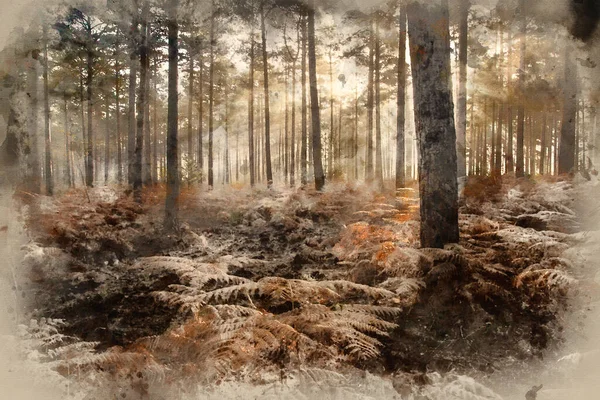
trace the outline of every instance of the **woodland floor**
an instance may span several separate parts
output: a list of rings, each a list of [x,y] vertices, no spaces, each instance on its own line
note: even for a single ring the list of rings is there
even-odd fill
[[[164,399],[154,387],[194,380],[213,384],[232,379],[263,383],[268,375],[283,379],[294,370],[309,368],[330,371],[363,370],[394,377],[394,388],[401,398],[414,398],[414,383],[427,383],[428,372],[489,373],[525,364],[561,347],[564,319],[573,293],[584,292],[598,296],[598,285],[584,278],[571,249],[585,240],[586,215],[576,200],[583,190],[571,180],[487,179],[473,179],[467,183],[460,209],[461,243],[442,249],[418,249],[418,201],[414,189],[378,194],[364,187],[334,183],[323,194],[308,190],[225,189],[211,192],[184,189],[181,199],[181,231],[170,235],[162,229],[163,188],[147,189],[141,207],[125,194],[112,188],[76,189],[55,198],[23,199],[24,223],[31,239],[23,264],[25,277],[18,287],[30,308],[31,325],[23,327],[23,336],[36,340],[43,359],[65,377],[77,373],[78,380],[120,377],[131,384],[112,386],[112,394]]]

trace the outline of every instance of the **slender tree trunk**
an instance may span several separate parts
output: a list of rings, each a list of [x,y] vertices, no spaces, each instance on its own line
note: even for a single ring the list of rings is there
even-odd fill
[[[122,149],[121,125],[120,112],[120,91],[121,87],[120,76],[120,65],[117,54],[115,52],[115,87],[116,121],[116,132],[117,154],[117,180],[120,185],[123,181]],[[117,31],[117,35],[120,33]]]
[[[27,187],[30,192],[38,194],[41,190],[41,172],[38,147],[39,141],[38,137],[39,133],[38,119],[39,107],[39,62],[38,58],[31,56],[30,63],[27,75],[28,84],[27,91],[29,102],[28,122],[27,123],[29,144],[28,167],[28,171],[30,175],[27,180]]]
[[[325,178],[322,163],[321,138],[321,128],[319,102],[316,67],[316,54],[315,31],[315,0],[312,0],[311,6],[308,10],[308,50],[309,72],[311,103],[311,109],[313,148],[313,160],[315,180],[315,187],[317,191],[321,191],[325,183]]]
[[[47,27],[44,23],[43,28],[43,49],[44,53],[43,68],[44,96],[44,115],[45,127],[44,131],[45,145],[45,160],[44,173],[46,194],[52,197],[54,190],[52,171],[52,161],[51,138],[50,123],[51,119],[49,99],[48,64],[48,38]]]
[[[147,37],[147,24],[149,5],[147,0],[142,4],[141,28],[140,30],[141,34],[139,46],[140,74],[140,81],[138,91],[136,111],[137,109],[137,119],[135,141],[133,179],[133,183],[134,197],[138,203],[142,201],[141,194],[143,179],[142,175],[143,171],[142,164],[143,158],[145,117],[145,113],[147,101],[147,76],[148,72],[147,63],[148,58]]]
[[[202,184],[204,179],[204,165],[203,142],[203,134],[204,112],[204,98],[203,89],[204,85],[203,81],[204,75],[204,69],[203,50],[201,47],[200,51],[199,66],[199,100],[198,133],[198,158],[197,156],[200,173],[200,184]]]
[[[138,45],[139,25],[137,13],[135,9],[135,14],[133,19],[131,28],[130,49],[129,81],[128,96],[129,97],[128,104],[128,139],[127,143],[128,163],[128,182],[133,187],[135,174],[134,171],[135,158],[136,124],[136,103],[137,77],[138,61],[137,57],[138,53]]]
[[[307,70],[307,38],[308,34],[307,27],[308,18],[304,14],[302,24],[302,43],[301,80],[301,88],[302,92],[301,99],[301,109],[302,113],[301,117],[302,121],[301,144],[301,185],[305,186],[308,182],[308,170],[307,172],[308,164],[308,127],[307,104],[307,92],[306,88],[307,84],[306,74]]]
[[[250,55],[249,78],[248,116],[248,133],[249,155],[248,159],[249,163],[250,184],[253,188],[256,182],[255,159],[254,140],[255,142],[254,131],[254,80],[255,58],[254,28],[252,28],[250,42]]]
[[[443,247],[445,244],[459,242],[456,134],[454,122],[451,86],[449,22],[448,2],[443,0],[427,3],[410,3],[407,9],[414,88],[415,116],[420,153],[419,170],[419,182],[421,225],[421,247]]]
[[[506,173],[510,173],[514,172],[514,157],[513,153],[514,141],[514,136],[513,111],[512,104],[509,100],[507,103],[507,124],[508,128],[507,135],[506,164]],[[512,85],[512,71],[511,67],[512,59],[512,36],[511,31],[512,30],[508,29],[508,51],[507,74],[507,86],[509,89]]]
[[[110,157],[110,126],[109,121],[110,107],[109,94],[108,91],[105,95],[105,143],[104,166],[104,180],[105,186],[108,182],[109,175]]]
[[[369,57],[368,64],[367,105],[367,134],[366,157],[366,163],[365,180],[368,182],[373,179],[373,125],[374,99],[374,35],[372,22],[370,22],[369,33]]]
[[[524,177],[524,142],[525,114],[524,103],[522,97],[524,93],[525,73],[526,33],[527,35],[527,22],[524,14],[525,0],[520,0],[520,36],[520,59],[519,82],[519,88],[520,98],[517,113],[517,151],[516,174],[517,177]]]
[[[71,153],[71,143],[69,122],[68,109],[68,96],[65,91],[63,94],[63,107],[64,119],[65,141],[65,175],[67,182],[68,187],[73,187],[74,185],[72,174]]]
[[[209,132],[208,155],[208,182],[209,188],[214,188],[213,142],[214,118],[214,66],[215,58],[214,60],[215,34],[215,4],[214,0],[212,2],[211,14],[212,12],[210,30],[210,54],[209,77]]]
[[[269,74],[268,70],[269,66],[268,61],[266,30],[265,18],[264,1],[261,7],[261,30],[262,48],[264,87],[264,94],[265,98],[264,102],[265,134],[265,153],[266,171],[267,185],[270,187],[273,183],[273,179],[271,155],[270,132],[271,125],[270,120],[270,109],[269,86]]]
[[[398,65],[397,68],[397,125],[396,148],[396,189],[404,188],[406,184],[405,167],[405,115],[406,93],[406,28],[406,8],[403,0],[400,0],[399,27]]]
[[[289,132],[290,128],[289,123],[289,81],[290,67],[288,62],[285,67],[285,84],[284,82],[285,89],[284,112],[284,134],[283,143],[279,148],[283,147],[283,151],[280,157],[280,163],[283,156],[283,168],[284,180],[287,185],[289,182],[288,178],[289,176],[289,159],[288,155],[289,141]]]
[[[178,221],[179,175],[178,144],[178,44],[178,25],[177,16],[178,0],[169,0],[169,18],[167,22],[168,30],[168,45],[169,57],[168,80],[167,154],[167,193],[165,207],[165,225],[167,229],[176,229]]]
[[[381,55],[381,50],[379,24],[379,17],[377,17],[375,24],[376,25],[375,38],[375,60],[374,64],[375,80],[374,85],[375,83],[375,178],[379,189],[383,190],[383,170],[382,147],[381,115],[381,90],[380,86],[381,76],[381,67],[380,63]]]
[[[547,164],[546,165],[547,145],[547,116],[546,109],[544,106],[543,117],[541,135],[541,151],[540,156],[539,171],[540,175],[545,175],[546,171],[545,169]]]
[[[144,185],[152,185],[152,173],[151,175],[152,161],[151,134],[150,125],[150,71],[149,40],[151,33],[150,23],[147,20],[146,27],[146,51],[145,64],[144,68],[146,72],[144,88],[145,92],[144,111],[144,134],[142,178]]]
[[[93,54],[91,49],[88,49],[87,53],[86,68],[87,75],[86,76],[86,85],[87,95],[86,99],[87,103],[87,149],[86,156],[87,160],[86,169],[86,186],[93,187],[94,171],[93,144],[94,144],[93,123],[93,102],[92,104],[93,92],[92,84],[93,82]]]
[[[194,161],[193,136],[193,106],[194,84],[194,60],[192,50],[192,44],[189,47],[189,66],[188,99],[188,122],[187,126],[188,134],[188,158],[187,162],[188,176],[188,184],[191,185],[191,176],[189,176],[191,169],[190,167],[193,165]]]
[[[459,43],[459,77],[457,107],[457,128],[456,126],[457,140],[458,172],[458,178],[466,177],[466,144],[467,116],[467,77],[468,45],[468,16],[470,5],[470,0],[460,0]]]
[[[295,186],[296,160],[295,154],[296,148],[295,149],[296,141],[296,76],[296,67],[297,53],[296,57],[293,62],[292,67],[292,89],[291,122],[290,163],[290,172],[289,170],[290,178],[290,186],[293,187]]]
[[[154,88],[152,96],[153,104],[153,115],[152,119],[153,125],[152,151],[151,178],[152,182],[154,183],[158,182],[158,114],[158,62],[157,57],[155,54],[153,65],[153,84]]]

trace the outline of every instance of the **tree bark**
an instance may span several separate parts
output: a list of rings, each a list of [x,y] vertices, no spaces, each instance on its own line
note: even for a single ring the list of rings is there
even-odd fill
[[[526,45],[527,23],[526,18],[524,14],[525,0],[520,0],[520,35],[520,59],[519,82],[519,90],[520,98],[517,113],[517,146],[516,177],[524,177],[524,170],[525,166],[524,161],[524,142],[525,114],[524,103],[522,97],[524,93],[525,73],[525,59]]]
[[[167,144],[167,193],[165,205],[165,225],[167,229],[175,229],[178,224],[178,201],[180,188],[179,181],[178,136],[178,25],[177,16],[178,0],[169,0],[169,18],[167,22],[168,28],[168,49],[169,55],[168,78],[168,99]]]
[[[575,159],[575,149],[576,145],[575,136],[576,123],[577,103],[578,99],[577,94],[577,68],[571,44],[567,42],[565,52],[565,69],[563,93],[564,101],[561,132],[560,130],[558,169],[559,174],[570,173],[576,168]]]
[[[374,48],[375,56],[374,66],[375,78],[375,126],[375,178],[379,189],[383,190],[383,170],[382,147],[381,113],[381,67],[380,63],[381,55],[381,50],[379,24],[379,16],[377,16],[375,24],[376,28],[375,33],[375,50]]]
[[[400,0],[399,27],[398,65],[397,68],[397,125],[396,148],[396,189],[404,188],[406,184],[405,163],[405,124],[406,86],[406,10],[403,0]]]
[[[214,177],[213,146],[214,115],[214,56],[215,38],[214,34],[215,28],[215,4],[214,0],[212,2],[211,14],[210,37],[210,54],[209,77],[209,124],[208,161],[208,184],[209,188],[213,188],[214,184]]]
[[[137,76],[138,62],[137,58],[138,50],[139,20],[138,22],[137,10],[135,10],[131,28],[130,48],[129,83],[128,94],[129,98],[128,103],[128,139],[127,143],[128,163],[128,182],[132,187],[134,184],[134,175],[136,130],[136,104]]]
[[[325,179],[322,162],[321,135],[321,127],[319,103],[319,98],[317,82],[316,63],[315,23],[315,0],[312,0],[311,6],[308,10],[308,50],[309,72],[311,103],[311,109],[313,149],[313,161],[315,180],[315,187],[317,191],[321,191],[325,183]]]
[[[142,202],[141,194],[143,180],[142,177],[142,163],[144,142],[145,113],[147,101],[147,76],[148,72],[147,63],[148,58],[147,39],[147,24],[149,5],[147,0],[142,4],[141,29],[141,34],[139,46],[140,74],[140,81],[138,91],[136,111],[137,111],[137,119],[135,141],[133,173],[133,183],[134,197],[137,202]]]
[[[270,109],[269,86],[268,58],[265,17],[264,1],[261,6],[261,29],[262,51],[263,66],[264,102],[265,144],[265,155],[266,171],[267,185],[270,187],[273,183],[273,178],[271,156],[270,131]]]
[[[250,55],[249,78],[248,117],[248,135],[249,155],[248,159],[249,163],[248,167],[250,176],[250,183],[253,188],[256,182],[255,165],[255,156],[254,143],[255,139],[254,134],[254,80],[255,58],[254,25],[252,28],[250,42]]]
[[[373,126],[374,100],[374,35],[372,22],[370,22],[369,33],[369,51],[368,68],[367,99],[367,129],[366,162],[365,180],[368,182],[373,179]]]
[[[307,172],[308,164],[308,132],[307,99],[307,92],[306,88],[307,84],[306,74],[307,64],[307,38],[308,34],[307,25],[308,20],[307,15],[304,15],[302,26],[302,51],[301,72],[302,76],[301,79],[301,88],[302,92],[301,99],[301,109],[302,113],[301,117],[302,121],[301,144],[301,185],[306,185],[308,181],[308,170]]]
[[[456,134],[454,122],[451,87],[450,50],[448,3],[443,0],[430,2],[426,5],[422,3],[411,3],[407,8],[414,92],[416,128],[420,151],[419,170],[419,181],[421,228],[420,234],[421,246],[442,248],[445,244],[459,242]]]
[[[44,50],[43,71],[44,93],[44,115],[45,127],[44,131],[45,147],[45,160],[44,173],[46,194],[52,197],[54,190],[52,171],[52,159],[51,138],[50,123],[51,115],[50,113],[48,71],[49,67],[48,62],[48,37],[47,26],[43,25],[43,42]]]
[[[470,5],[470,0],[460,0],[459,17],[459,79],[457,105],[457,122],[456,127],[457,143],[458,178],[466,177],[466,141],[467,119],[467,86],[468,38],[468,16]]]

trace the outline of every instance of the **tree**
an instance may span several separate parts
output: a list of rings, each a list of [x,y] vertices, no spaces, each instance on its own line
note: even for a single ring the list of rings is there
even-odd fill
[[[177,18],[178,4],[178,0],[169,0],[167,7],[168,18],[167,22],[168,30],[168,55],[169,59],[168,72],[168,105],[167,128],[167,193],[165,205],[165,225],[167,229],[175,229],[178,225],[178,201],[180,189],[178,146],[178,49],[178,22]]]
[[[52,170],[52,159],[51,136],[51,118],[49,96],[49,76],[48,39],[48,29],[46,23],[43,26],[43,53],[44,57],[43,62],[43,74],[44,108],[44,129],[45,151],[44,176],[46,192],[47,195],[53,195],[54,189]]]
[[[397,78],[397,121],[396,154],[396,189],[405,187],[406,182],[405,171],[405,116],[406,94],[406,28],[406,8],[403,0],[400,0],[399,13],[399,30],[398,53]]]
[[[264,97],[264,107],[265,129],[265,157],[267,181],[268,186],[271,186],[273,182],[273,178],[271,156],[270,131],[271,127],[270,114],[269,74],[269,69],[267,47],[267,40],[265,18],[265,1],[262,1],[260,10],[261,26],[262,55],[263,63],[263,75]]]
[[[577,91],[578,82],[577,73],[577,67],[573,53],[572,45],[567,42],[564,53],[565,56],[564,61],[565,68],[564,73],[564,85],[563,90],[564,100],[562,121],[562,125],[560,133],[558,170],[560,174],[572,172],[575,167],[575,149],[576,145],[575,138],[576,122],[577,104],[578,100]]]
[[[407,8],[411,56],[411,68],[413,77],[416,127],[420,153],[419,166],[419,179],[421,230],[420,234],[421,246],[441,248],[448,243],[459,242],[456,135],[454,124],[452,95],[451,89],[450,52],[448,5],[446,0],[437,0],[426,3],[412,1]]]
[[[467,113],[467,72],[468,50],[468,26],[469,0],[460,0],[459,13],[459,81],[457,105],[457,148],[458,178],[466,177],[466,143]]]
[[[519,6],[520,26],[520,51],[519,82],[518,80],[520,99],[517,111],[517,153],[515,171],[517,177],[523,177],[525,172],[524,155],[524,138],[525,116],[525,109],[523,100],[525,80],[525,58],[526,48],[527,22],[525,14],[525,0],[520,0]]]
[[[312,0],[311,4],[308,8],[307,12],[308,26],[308,51],[309,73],[311,104],[313,155],[313,160],[315,180],[315,187],[317,191],[321,191],[325,183],[325,177],[322,162],[321,137],[321,128],[319,102],[316,67],[316,53],[315,30],[315,0]]]

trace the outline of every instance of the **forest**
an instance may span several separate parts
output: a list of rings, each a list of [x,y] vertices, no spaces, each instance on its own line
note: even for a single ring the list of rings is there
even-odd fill
[[[0,268],[1,344],[0,381],[13,380],[11,373],[36,378],[36,385],[25,384],[12,398],[42,398],[105,399],[470,399],[594,399],[597,392],[591,381],[600,364],[600,286],[600,209],[594,202],[600,190],[597,166],[600,162],[600,32],[600,4],[592,0],[321,0],[52,0],[28,5],[0,51],[0,257],[7,262]]]

